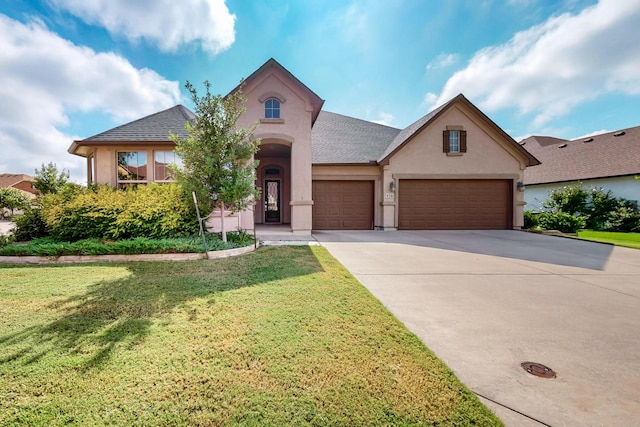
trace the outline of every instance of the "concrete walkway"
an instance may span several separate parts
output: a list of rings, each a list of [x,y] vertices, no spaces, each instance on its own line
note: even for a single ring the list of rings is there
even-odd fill
[[[318,245],[318,243],[314,237],[310,235],[304,235],[294,234],[291,230],[290,225],[267,225],[261,224],[256,226],[256,236],[259,240],[261,246],[288,245]]]
[[[514,231],[419,231],[415,232],[316,232],[314,237],[357,277],[373,294],[450,367],[463,382],[509,426],[623,426],[640,425],[640,251],[600,244]],[[521,362],[540,362],[556,371],[558,377],[550,379],[536,377],[522,369]]]

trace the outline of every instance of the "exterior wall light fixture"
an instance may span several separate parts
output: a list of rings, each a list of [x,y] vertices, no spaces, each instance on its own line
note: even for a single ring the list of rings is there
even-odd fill
[[[391,192],[395,192],[396,186],[396,185],[395,181],[391,181],[389,184],[389,189]]]
[[[523,182],[519,181],[517,183],[517,187],[518,191],[523,192],[525,191],[525,186]]]

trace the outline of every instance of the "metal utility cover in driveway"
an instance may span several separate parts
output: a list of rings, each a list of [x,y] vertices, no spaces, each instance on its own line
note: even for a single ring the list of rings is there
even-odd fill
[[[488,231],[318,232],[313,235],[414,333],[445,362],[468,387],[508,425],[518,426],[563,425],[597,426],[610,425],[640,425],[640,251],[607,245],[509,230]],[[554,379],[535,377],[520,367],[524,361],[532,361],[553,368],[557,375]]]

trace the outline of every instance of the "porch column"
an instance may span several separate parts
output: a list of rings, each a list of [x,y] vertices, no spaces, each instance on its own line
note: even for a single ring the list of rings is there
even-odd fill
[[[291,195],[290,203],[291,209],[291,229],[294,234],[310,235],[312,227],[312,207],[313,203],[312,196],[311,137],[310,132],[305,139],[298,139],[292,144],[291,153],[291,175],[290,173]]]

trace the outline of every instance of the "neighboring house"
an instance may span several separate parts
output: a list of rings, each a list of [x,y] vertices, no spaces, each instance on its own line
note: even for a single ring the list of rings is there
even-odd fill
[[[29,175],[23,174],[13,174],[5,173],[0,175],[0,187],[9,187],[14,188],[20,190],[25,193],[31,198],[35,198],[39,191],[34,188],[34,184],[36,181],[34,177]]]
[[[242,91],[247,99],[246,110],[238,124],[246,126],[259,122],[254,136],[262,139],[256,185],[262,187],[262,199],[252,210],[239,213],[236,225],[246,229],[253,229],[254,224],[289,224],[293,233],[308,234],[313,230],[336,229],[509,229],[522,227],[524,200],[522,190],[525,169],[539,162],[461,94],[404,129],[397,129],[333,113],[322,111],[323,100],[275,60],[270,59],[244,81]],[[178,161],[171,151],[175,145],[168,139],[169,131],[185,136],[184,123],[194,117],[188,109],[179,105],[174,107],[83,140],[74,141],[68,152],[87,158],[88,181],[118,186],[170,180],[170,172],[164,165]]]
[[[35,178],[29,175],[23,174],[14,174],[4,173],[0,175],[0,188],[4,188],[4,187],[17,189],[33,200],[37,197],[38,191],[34,188]],[[0,209],[0,218],[10,215],[20,214],[22,211],[17,210],[13,211],[2,209]]]
[[[526,170],[524,180],[526,187],[525,195],[526,209],[539,211],[543,202],[548,199],[550,191],[580,182],[587,188],[600,188],[611,191],[615,197],[636,201],[640,200],[640,180],[635,178],[640,176],[640,126],[572,140],[567,140],[542,136],[532,136],[522,141],[521,145],[541,161],[541,165]]]

